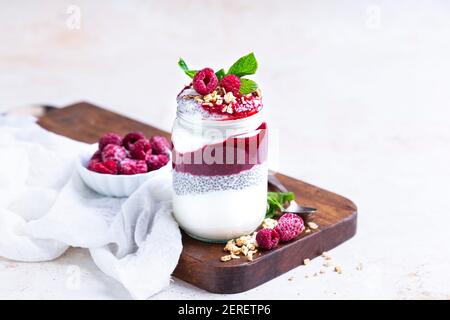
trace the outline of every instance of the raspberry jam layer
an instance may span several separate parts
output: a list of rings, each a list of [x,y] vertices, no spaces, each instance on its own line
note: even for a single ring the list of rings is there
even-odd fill
[[[267,136],[267,128],[266,123],[262,123],[255,131],[253,135],[250,131],[248,135],[242,135],[231,137],[219,143],[206,145],[199,149],[189,152],[178,152],[175,147],[173,150],[173,168],[175,172],[187,173],[197,176],[222,176],[238,174],[243,171],[249,170],[255,166],[266,162],[268,145]]]

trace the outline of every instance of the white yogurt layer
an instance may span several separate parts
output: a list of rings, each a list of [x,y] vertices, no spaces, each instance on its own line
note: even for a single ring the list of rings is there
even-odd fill
[[[252,233],[261,223],[265,216],[267,204],[267,181],[260,178],[261,182],[252,186],[238,190],[217,191],[199,194],[178,195],[174,195],[173,200],[173,206],[175,218],[185,231],[195,237],[216,241],[224,241],[244,235]]]

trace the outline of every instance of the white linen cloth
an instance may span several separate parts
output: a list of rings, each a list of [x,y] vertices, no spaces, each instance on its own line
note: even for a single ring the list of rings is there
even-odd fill
[[[0,116],[0,256],[14,260],[31,262],[52,260],[60,256],[69,246],[89,248],[93,260],[102,271],[122,283],[135,299],[146,299],[169,285],[171,273],[175,268],[182,250],[181,235],[177,224],[172,216],[171,193],[171,175],[169,170],[163,170],[143,185],[128,198],[110,198],[102,196],[85,186],[75,169],[78,154],[90,145],[82,143],[48,132],[36,124],[34,118],[19,118],[8,116]]]

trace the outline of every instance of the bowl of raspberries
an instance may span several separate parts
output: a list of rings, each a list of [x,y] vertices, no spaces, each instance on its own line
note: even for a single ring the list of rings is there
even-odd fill
[[[91,146],[96,149],[80,154],[80,160],[78,163],[78,170],[82,179],[90,188],[99,193],[106,196],[117,197],[128,197],[146,181],[159,172],[166,170],[170,170],[170,164],[171,146],[167,139],[161,136],[153,136],[148,139],[142,132],[131,132],[123,136],[113,133],[106,133],[99,139],[98,144]]]

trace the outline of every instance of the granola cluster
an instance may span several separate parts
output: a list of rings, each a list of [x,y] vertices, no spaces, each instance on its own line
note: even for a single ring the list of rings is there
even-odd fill
[[[253,257],[258,251],[257,246],[256,236],[256,232],[252,233],[254,234],[242,236],[236,239],[229,240],[224,248],[224,251],[230,253],[221,257],[221,261],[224,262],[230,261],[232,259],[240,259],[241,255],[245,257],[249,261],[253,261]]]
[[[262,228],[274,229],[277,226],[278,222],[277,220],[269,218],[265,218],[267,219],[264,219],[261,226],[262,226]]]

